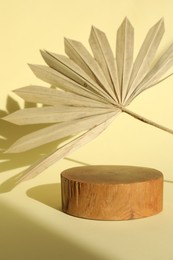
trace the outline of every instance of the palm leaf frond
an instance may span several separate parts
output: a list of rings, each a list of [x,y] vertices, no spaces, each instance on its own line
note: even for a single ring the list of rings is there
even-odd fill
[[[27,108],[20,110],[14,112],[4,117],[4,120],[6,120],[9,122],[19,125],[41,124],[46,124],[46,123],[50,124],[53,123],[70,121],[78,119],[87,118],[91,116],[109,113],[115,111],[115,108],[110,106],[109,108],[104,107],[102,108],[84,107],[60,106],[50,106],[46,107],[32,108]]]
[[[35,177],[42,172],[47,168],[57,161],[61,159],[70,154],[97,137],[99,135],[107,128],[112,121],[112,117],[104,122],[97,126],[80,135],[80,136],[76,138],[71,141],[45,157],[36,162],[23,172],[22,177],[22,178],[18,180],[19,183],[33,178]]]
[[[110,104],[108,103],[104,100],[99,98],[93,99],[70,92],[58,90],[58,89],[49,88],[41,86],[32,85],[24,87],[12,91],[23,99],[28,102],[39,103],[45,105],[55,106],[60,105],[66,105],[68,99],[68,105],[70,106],[97,107],[110,107]]]
[[[34,148],[54,141],[60,139],[67,137],[76,135],[82,132],[92,128],[102,123],[111,117],[115,116],[119,111],[119,109],[116,110],[118,111],[113,111],[106,113],[83,118],[66,122],[64,122],[52,125],[41,129],[24,136],[19,139],[8,149],[8,153],[17,153],[27,151]]]
[[[133,99],[134,98],[139,94],[145,90],[157,84],[168,70],[173,66],[173,45],[172,43],[169,47],[163,54],[155,65],[148,73],[143,80],[138,86],[135,91],[134,95]]]
[[[45,50],[40,52],[47,65],[30,65],[31,69],[38,78],[50,84],[52,88],[32,85],[14,90],[15,93],[26,101],[36,103],[42,104],[43,107],[28,108],[19,110],[5,117],[4,120],[20,125],[41,124],[49,124],[41,129],[24,136],[17,140],[6,152],[17,153],[26,151],[37,147],[64,138],[71,138],[71,141],[65,144],[50,154],[35,163],[24,172],[24,176],[20,181],[34,177],[56,161],[62,158],[98,136],[112,121],[117,116],[122,112],[124,112],[145,123],[152,125],[169,133],[173,134],[173,130],[169,129],[139,115],[125,108],[135,97],[145,90],[163,81],[163,77],[173,64],[173,44],[168,48],[153,66],[153,60],[154,58],[164,33],[164,24],[163,19],[159,20],[148,32],[133,64],[134,40],[134,29],[127,17],[117,30],[116,51],[116,58],[113,54],[109,42],[105,33],[93,26],[90,33],[89,42],[94,56],[89,53],[82,43],[65,38],[64,43],[67,56],[56,54]]]
[[[98,90],[109,100],[114,100],[113,95],[114,97],[114,93],[106,79],[103,72],[98,64],[93,58],[91,55],[86,49],[80,42],[68,39],[65,39],[65,49],[68,56],[75,62],[92,78],[98,82],[99,89]]]
[[[123,103],[124,102],[127,91],[131,73],[133,64],[134,41],[134,29],[129,21],[126,17],[123,22],[119,28],[117,32],[116,51],[116,56],[118,72],[119,81],[121,94],[121,103]]]
[[[147,34],[145,39],[141,47],[134,63],[133,67],[129,84],[129,89],[126,96],[126,100],[132,95],[134,90],[135,90],[138,85],[143,79],[148,72],[150,68],[151,62],[152,62],[164,33],[164,23],[162,18],[161,20],[152,27],[151,28]]]
[[[84,85],[79,84],[72,80],[55,70],[47,66],[41,65],[32,65],[30,64],[29,66],[37,77],[42,80],[56,87],[65,91],[71,92],[77,94],[81,96],[87,97],[95,100],[99,100],[102,98],[100,98],[94,93],[90,91],[87,87],[87,85],[82,86]]]
[[[93,26],[91,30],[91,32],[89,40],[92,51],[96,60],[100,66],[110,87],[112,88],[111,94],[114,96],[114,91],[115,93],[115,97],[116,101],[120,101],[120,92],[116,65],[112,50],[105,34],[105,33]]]

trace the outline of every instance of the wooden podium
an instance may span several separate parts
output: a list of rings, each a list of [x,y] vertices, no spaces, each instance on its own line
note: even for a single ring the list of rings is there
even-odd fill
[[[62,204],[62,210],[66,213],[78,217],[99,220],[125,220],[141,218],[151,216],[162,211],[163,199],[163,174],[157,170],[143,167],[123,166],[104,166],[101,165],[97,166],[86,166],[71,168],[64,171],[61,174]]]

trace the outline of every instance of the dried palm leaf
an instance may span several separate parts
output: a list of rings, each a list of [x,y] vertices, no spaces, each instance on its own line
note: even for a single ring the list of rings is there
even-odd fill
[[[50,125],[20,138],[6,152],[17,153],[22,152],[62,138],[71,136],[72,140],[28,168],[20,181],[33,178],[56,161],[62,158],[98,136],[112,121],[120,112],[124,112],[145,123],[152,125],[169,133],[173,134],[173,130],[169,129],[143,117],[127,109],[126,106],[138,95],[145,90],[159,83],[164,80],[164,75],[173,64],[173,44],[169,47],[152,68],[152,63],[164,32],[164,23],[163,19],[159,20],[148,32],[133,65],[134,31],[133,27],[126,17],[117,32],[116,51],[116,59],[114,56],[106,36],[103,32],[96,28],[92,27],[89,40],[94,57],[92,56],[80,42],[68,39],[65,39],[65,50],[68,57],[50,52],[41,50],[41,54],[48,66],[36,65],[29,65],[37,77],[52,85],[53,89],[40,86],[27,86],[13,91],[27,102],[40,103],[44,107],[27,108],[17,111],[5,117],[4,120],[21,125],[52,123]]]
[[[67,122],[66,121],[70,122],[74,120],[80,119],[80,120],[93,116],[98,116],[102,114],[106,114],[110,112],[114,112],[115,110],[116,109],[112,106],[106,107],[106,106],[102,108],[96,107],[93,110],[93,107],[83,107],[81,111],[81,107],[77,106],[76,107],[70,106],[64,106],[58,105],[56,106],[51,106],[35,108],[26,108],[15,112],[6,116],[5,120],[12,123],[19,125],[40,124],[63,122]]]
[[[52,153],[33,164],[33,165],[24,171],[22,175],[22,178],[18,180],[19,184],[22,181],[30,179],[36,176],[54,163],[58,160],[59,160],[63,158],[67,155],[73,152],[94,139],[104,131],[112,121],[113,119],[111,118],[96,126],[86,132],[58,149]]]
[[[98,99],[98,102],[97,100],[82,96],[78,95],[74,93],[67,92],[56,89],[51,88],[47,88],[40,86],[35,86],[31,85],[31,86],[24,87],[14,90],[14,94],[15,93],[23,99],[28,102],[40,103],[44,105],[56,106],[61,105],[66,105],[68,99],[68,105],[71,106],[75,106],[94,107],[106,107],[106,106],[110,107],[110,104],[102,99]]]
[[[132,26],[127,18],[125,18],[123,22],[119,28],[117,32],[116,51],[116,56],[118,73],[119,81],[121,96],[121,103],[123,103],[125,99],[127,91],[131,73],[132,68],[133,64],[133,60],[134,40],[134,30]]]
[[[133,67],[130,79],[129,88],[128,86],[129,90],[127,91],[126,100],[127,100],[136,88],[138,85],[143,79],[148,72],[150,68],[151,62],[152,62],[157,50],[161,40],[164,33],[164,26],[163,19],[162,19],[152,27],[147,34],[135,61]]]
[[[96,60],[100,66],[106,78],[106,79],[113,91],[112,94],[114,96],[113,92],[115,92],[115,97],[116,101],[120,101],[120,92],[116,65],[112,50],[107,39],[106,35],[101,31],[94,27],[92,27],[90,36],[89,40],[92,51]]]
[[[110,117],[114,116],[115,114],[119,112],[119,109],[112,111],[113,109],[107,111],[104,111],[104,114],[96,114],[93,116],[91,116],[80,118],[76,120],[69,120],[69,121],[56,124],[43,128],[18,139],[10,148],[10,152],[14,153],[23,152],[34,148],[47,143],[73,135],[75,135],[82,132],[92,128],[96,125],[99,125]]]

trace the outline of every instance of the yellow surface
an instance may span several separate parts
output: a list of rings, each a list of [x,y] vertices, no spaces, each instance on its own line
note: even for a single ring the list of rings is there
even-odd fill
[[[159,215],[149,218],[132,221],[116,222],[107,222],[79,219],[63,214],[60,209],[60,187],[59,173],[64,169],[78,165],[77,163],[64,159],[49,168],[41,175],[12,189],[17,174],[40,157],[40,154],[49,152],[55,147],[55,143],[20,155],[11,155],[0,153],[0,242],[0,260],[34,260],[38,259],[47,260],[61,259],[126,260],[152,260],[173,259],[172,241],[173,237],[173,188],[171,180],[173,180],[173,166],[172,162],[173,144],[173,139],[171,135],[154,128],[136,120],[127,115],[120,115],[104,133],[94,141],[72,154],[68,158],[91,164],[115,164],[136,165],[155,168],[163,172],[165,179],[164,211]],[[44,64],[38,49],[44,49],[63,54],[63,36],[83,42],[85,46],[89,48],[88,39],[91,25],[95,25],[106,33],[114,50],[116,30],[126,15],[135,27],[135,53],[137,52],[149,28],[162,17],[164,17],[166,30],[159,52],[168,46],[173,40],[172,20],[173,14],[173,0],[108,0],[104,1],[94,0],[65,0],[61,1],[57,0],[0,0],[0,30],[1,34],[0,47],[1,66],[0,81],[0,115],[13,111],[24,104],[11,91],[17,88],[31,84],[37,84],[46,85],[34,77],[26,63]],[[133,111],[173,129],[173,122],[172,118],[173,110],[173,78],[170,78],[161,84],[145,92],[134,101],[129,107]],[[19,127],[6,123],[0,120],[0,151],[6,148],[22,135],[31,131],[31,127]]]

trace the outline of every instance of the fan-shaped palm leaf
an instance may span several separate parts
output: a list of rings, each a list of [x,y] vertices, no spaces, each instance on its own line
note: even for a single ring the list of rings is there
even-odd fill
[[[163,76],[173,64],[173,44],[169,47],[152,68],[152,62],[164,33],[164,24],[163,19],[159,20],[148,32],[140,50],[133,64],[134,34],[134,29],[129,21],[126,17],[117,32],[116,51],[116,59],[114,56],[106,36],[102,31],[92,26],[89,40],[94,57],[92,56],[80,42],[68,39],[65,39],[65,50],[68,57],[50,52],[41,50],[41,54],[48,66],[36,65],[29,65],[37,77],[52,85],[53,89],[40,86],[29,86],[17,89],[14,92],[26,101],[43,104],[43,107],[29,108],[17,111],[5,117],[4,120],[20,125],[33,124],[52,123],[52,124],[19,139],[6,151],[15,153],[22,152],[55,140],[65,137],[71,136],[72,140],[61,147],[51,154],[37,162],[27,169],[22,180],[32,178],[56,161],[62,158],[69,153],[95,138],[105,129],[120,112],[124,112],[144,122],[152,125],[173,134],[173,131],[156,123],[144,118],[129,110],[126,107],[135,97],[145,90],[157,84],[163,80]],[[74,136],[78,134],[78,138]]]

